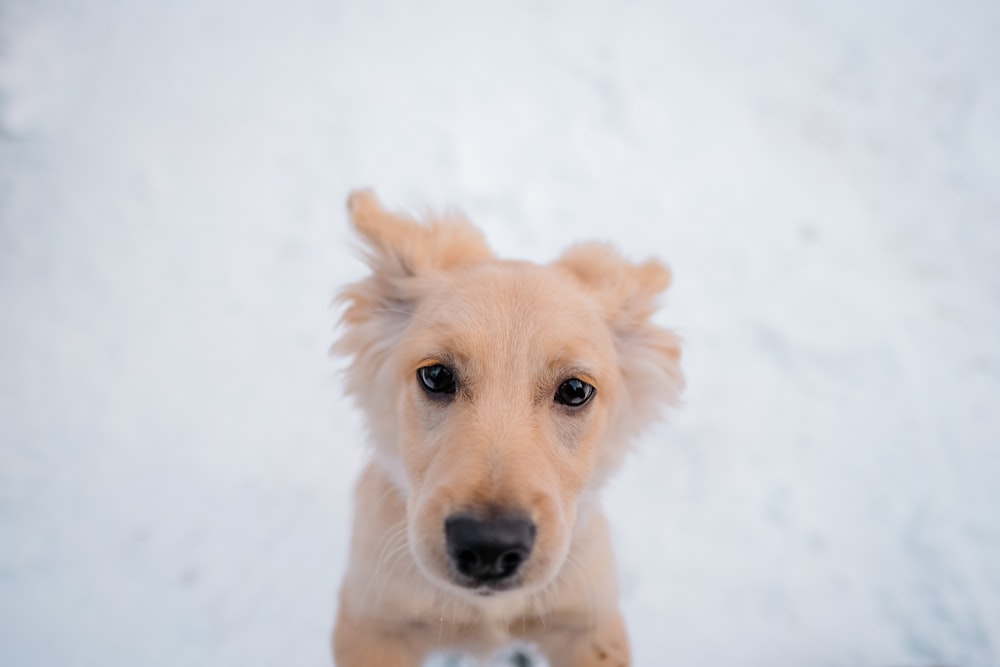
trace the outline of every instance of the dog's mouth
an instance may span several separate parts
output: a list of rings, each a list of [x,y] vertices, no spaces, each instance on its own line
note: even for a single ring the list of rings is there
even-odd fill
[[[451,572],[451,581],[458,586],[472,593],[478,597],[486,598],[507,592],[514,591],[523,587],[523,576],[516,579],[507,579],[496,581],[484,581],[472,579],[463,576],[455,572]]]

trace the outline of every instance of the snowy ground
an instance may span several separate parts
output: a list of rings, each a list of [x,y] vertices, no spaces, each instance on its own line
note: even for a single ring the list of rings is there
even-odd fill
[[[348,242],[342,203],[349,188],[370,183],[393,206],[458,205],[483,226],[497,251],[544,261],[573,239],[610,238],[637,259],[654,253],[672,264],[677,278],[662,320],[684,334],[689,388],[685,407],[648,436],[607,497],[638,666],[996,666],[1000,654],[1000,5],[986,1],[589,3],[553,1],[480,3],[178,0],[3,0],[0,13],[0,662],[4,667],[329,665],[328,636],[347,537],[350,483],[363,457],[358,417],[341,398],[335,363],[325,356],[336,315],[328,303],[337,286],[361,274]]]

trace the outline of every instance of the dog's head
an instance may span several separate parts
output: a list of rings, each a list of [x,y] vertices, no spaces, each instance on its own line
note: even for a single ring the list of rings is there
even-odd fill
[[[422,223],[384,210],[369,191],[351,195],[349,206],[353,224],[365,244],[371,275],[345,288],[339,297],[346,303],[338,351],[353,357],[347,372],[348,388],[367,415],[377,458],[406,499],[409,545],[423,573],[445,587],[483,595],[511,589],[538,590],[553,578],[564,563],[582,500],[602,483],[619,462],[631,438],[655,416],[662,405],[676,399],[682,385],[676,337],[650,322],[656,298],[670,283],[670,272],[655,260],[631,265],[605,244],[574,246],[553,264],[547,266],[495,259],[479,232],[461,217],[433,218]]]

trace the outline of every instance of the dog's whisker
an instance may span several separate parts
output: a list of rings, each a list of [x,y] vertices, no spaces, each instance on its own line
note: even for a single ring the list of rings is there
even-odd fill
[[[386,559],[386,570],[381,577],[383,581],[378,593],[380,595],[400,564],[406,562],[406,555],[408,554],[409,546],[407,540],[403,540],[395,546]]]
[[[407,529],[405,522],[400,522],[389,528],[384,535],[381,542],[382,546],[376,561],[375,573],[377,574],[387,554]]]
[[[378,586],[376,592],[376,609],[380,606],[382,595],[385,589],[395,572],[401,562],[406,562],[409,549],[409,545],[404,533],[401,538],[397,538],[397,543],[386,557],[385,567],[386,569],[380,578],[382,579],[381,586]]]
[[[367,607],[372,588],[378,578],[385,559],[388,552],[394,543],[398,540],[401,535],[405,535],[407,528],[405,520],[397,523],[390,527],[383,536],[381,549],[375,563],[375,567],[368,580],[362,602],[362,610],[368,611]]]
[[[584,568],[572,554],[568,554],[566,561],[567,565],[571,566],[583,585],[587,601],[587,612],[588,624],[592,625],[596,623],[596,600],[592,585],[588,579]]]
[[[373,511],[376,511],[382,508],[382,505],[391,495],[400,493],[393,485],[388,485],[386,490],[378,497],[374,504]],[[404,520],[393,525],[390,530],[400,527],[401,526],[405,528],[406,524]]]
[[[544,629],[547,630],[547,625],[542,608],[537,595],[532,595],[531,598],[535,608],[538,617]]]

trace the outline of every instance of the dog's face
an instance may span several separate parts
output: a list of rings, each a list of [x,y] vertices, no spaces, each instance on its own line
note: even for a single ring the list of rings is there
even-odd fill
[[[477,595],[542,588],[560,571],[569,549],[581,499],[598,486],[617,463],[628,439],[653,417],[659,405],[676,397],[681,385],[675,337],[649,322],[653,299],[669,283],[669,274],[659,263],[628,264],[605,246],[580,246],[549,267],[494,259],[473,227],[460,220],[433,221],[426,225],[383,211],[369,193],[354,194],[350,206],[355,225],[368,244],[372,276],[348,288],[342,296],[348,303],[341,349],[353,355],[348,385],[368,414],[377,455],[406,498],[409,546],[424,575],[443,586]]]
[[[394,358],[400,453],[409,486],[410,543],[425,572],[442,581],[471,587],[484,592],[545,582],[562,563],[576,516],[576,500],[587,486],[621,382],[613,342],[596,304],[553,268],[507,263],[490,263],[458,270],[440,280],[417,306]],[[454,516],[483,523],[466,542],[442,529]],[[492,555],[490,547],[475,544],[490,542],[488,522],[506,521],[509,540],[500,535],[492,570],[484,561]],[[496,564],[507,551],[508,562]],[[518,536],[518,517],[525,521]]]

